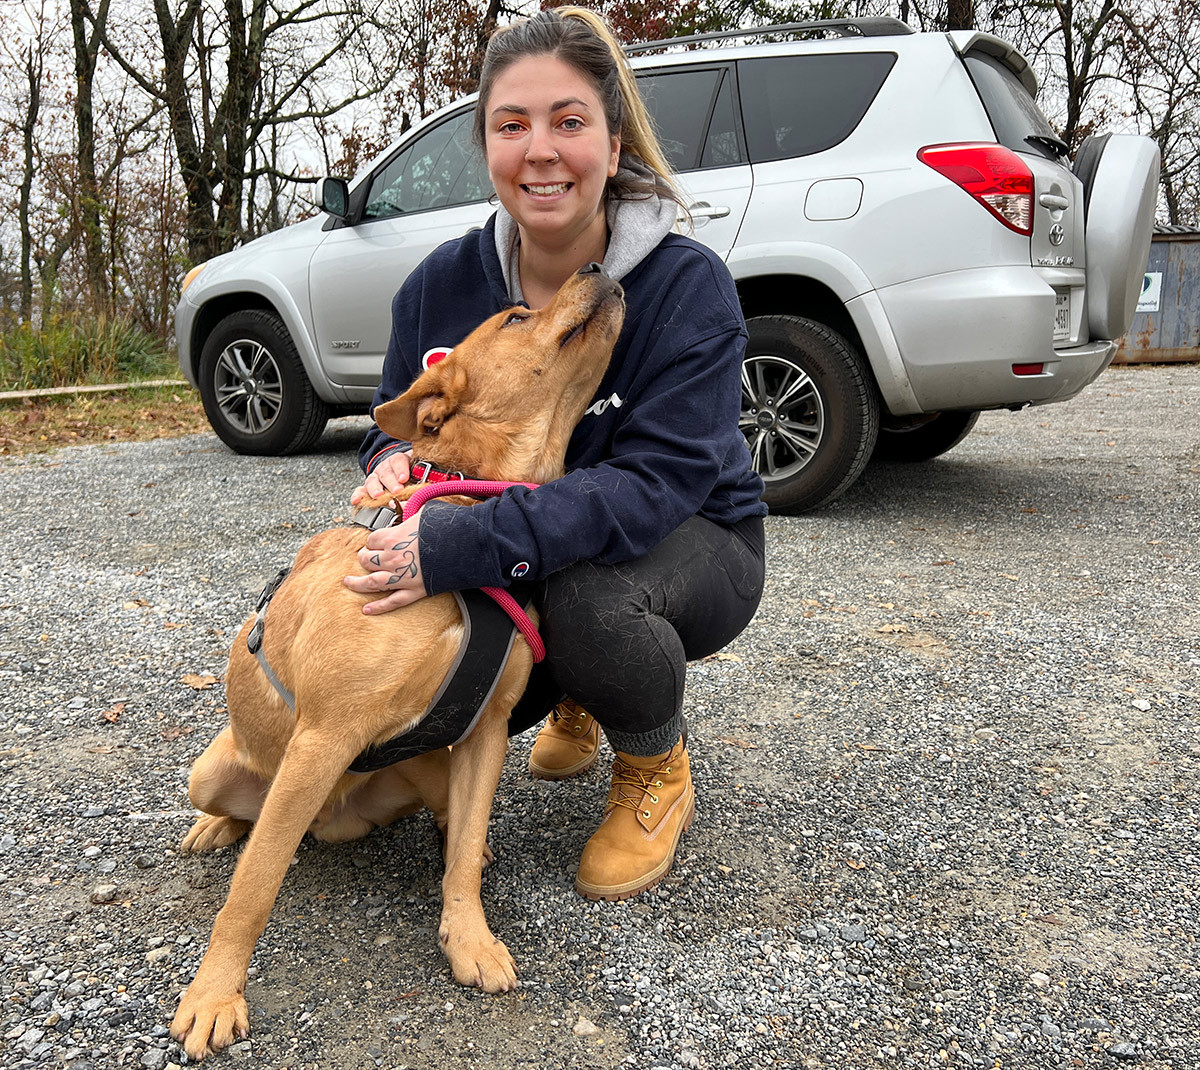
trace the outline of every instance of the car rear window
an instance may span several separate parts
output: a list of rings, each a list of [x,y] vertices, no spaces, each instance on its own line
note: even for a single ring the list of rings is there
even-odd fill
[[[758,163],[813,154],[833,147],[846,139],[862,120],[896,61],[895,53],[846,53],[833,55],[784,56],[739,61],[738,74],[743,117],[751,163]]]
[[[995,57],[977,52],[970,52],[963,59],[980,96],[999,142],[1014,151],[1029,152],[1031,145],[1028,138],[1049,138],[1058,141],[1058,136],[1016,74]]]

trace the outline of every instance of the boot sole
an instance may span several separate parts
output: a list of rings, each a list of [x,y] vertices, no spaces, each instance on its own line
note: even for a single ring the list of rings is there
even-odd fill
[[[552,781],[570,779],[583,775],[595,764],[599,756],[600,749],[598,744],[590,757],[575,765],[561,769],[557,769],[536,765],[531,758],[529,765],[529,772],[534,778]]]
[[[602,887],[582,883],[577,877],[574,889],[583,897],[593,901],[606,901],[615,902],[627,899],[653,888],[662,881],[669,872],[674,862],[680,840],[685,832],[690,828],[695,816],[694,788],[686,813],[681,823],[670,852],[662,864],[648,876],[629,886]]]

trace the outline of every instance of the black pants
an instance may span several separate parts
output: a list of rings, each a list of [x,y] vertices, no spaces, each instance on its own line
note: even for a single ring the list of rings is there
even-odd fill
[[[599,722],[614,749],[640,756],[664,753],[676,743],[682,730],[682,706],[687,662],[715,653],[739,634],[754,616],[763,590],[765,536],[761,517],[750,517],[729,528],[693,516],[644,557],[617,565],[581,561],[539,583],[535,598],[548,655],[535,669],[510,721],[510,735],[541,721],[566,694],[586,708]]]

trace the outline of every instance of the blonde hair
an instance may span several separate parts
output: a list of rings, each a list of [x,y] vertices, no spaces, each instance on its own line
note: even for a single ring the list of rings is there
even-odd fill
[[[497,30],[490,39],[482,66],[474,126],[475,139],[486,154],[486,105],[496,78],[516,61],[529,56],[552,55],[579,71],[596,89],[604,106],[608,133],[620,137],[622,163],[627,156],[637,158],[652,174],[652,178],[635,177],[627,171],[607,180],[606,193],[619,199],[655,196],[683,204],[671,168],[664,155],[637,86],[636,79],[618,40],[602,16],[585,8],[570,6],[547,10]]]

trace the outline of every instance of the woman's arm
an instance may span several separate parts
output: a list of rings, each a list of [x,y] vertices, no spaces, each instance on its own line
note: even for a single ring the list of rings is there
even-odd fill
[[[748,464],[745,443],[737,427],[741,396],[740,367],[746,338],[741,323],[727,322],[722,330],[692,340],[660,359],[660,369],[638,398],[625,398],[610,457],[537,489],[514,488],[498,498],[465,510],[433,501],[424,507],[421,540],[425,585],[430,592],[508,584],[515,577],[542,578],[579,560],[593,559],[613,564],[644,555],[684,520],[702,509],[731,459]]]

